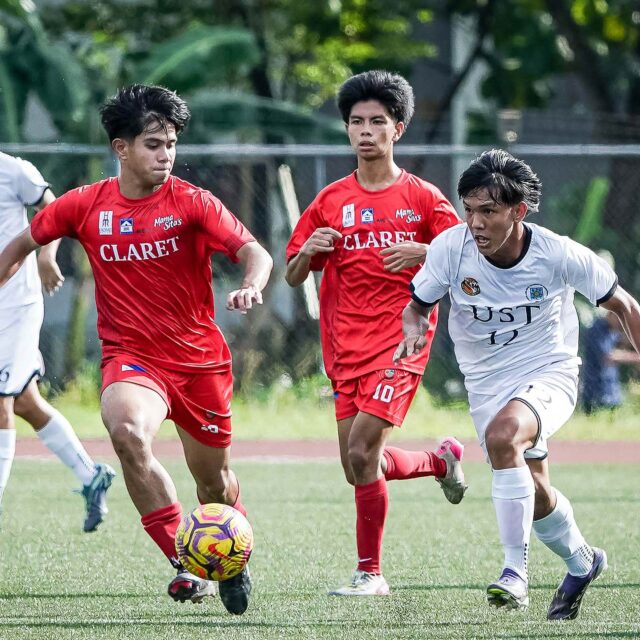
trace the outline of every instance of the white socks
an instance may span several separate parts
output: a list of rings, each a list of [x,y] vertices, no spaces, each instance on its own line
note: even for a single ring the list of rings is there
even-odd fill
[[[554,488],[557,498],[557,504],[553,511],[547,516],[533,523],[533,528],[538,539],[566,562],[569,573],[575,576],[584,576],[589,572],[593,564],[593,552],[591,547],[587,544],[576,523],[573,514],[573,510],[568,500],[560,491]]]
[[[498,470],[493,470],[492,495],[497,518],[500,539],[505,551],[504,567],[514,570],[525,580],[527,580],[527,570],[528,550],[534,511],[534,496],[535,492],[533,479],[527,465],[520,467]]]
[[[0,503],[4,492],[7,485],[13,460],[15,455],[16,432],[15,429],[0,429]]]
[[[43,444],[51,451],[68,467],[72,470],[83,486],[89,485],[95,473],[95,464],[89,456],[69,423],[62,414],[55,412],[49,422],[41,429],[36,432]]]

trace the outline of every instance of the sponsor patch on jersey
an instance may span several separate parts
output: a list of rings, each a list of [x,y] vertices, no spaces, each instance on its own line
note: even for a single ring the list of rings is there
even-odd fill
[[[396,218],[400,218],[404,220],[408,223],[412,223],[419,222],[423,219],[421,214],[417,214],[411,209],[397,209],[395,214]]]
[[[146,373],[146,371],[142,366],[135,364],[122,364],[121,367],[121,371],[134,371]]]
[[[113,211],[99,211],[99,222],[98,226],[99,230],[99,235],[112,235],[112,225]]]
[[[374,223],[374,208],[362,208],[361,211],[361,222],[365,224]]]
[[[384,377],[387,379],[391,379],[395,376],[396,370],[394,369],[386,369],[384,372]]]
[[[119,221],[120,234],[133,234],[133,218],[124,218]]]
[[[531,285],[526,289],[526,296],[528,300],[533,301],[544,301],[548,294],[548,290],[544,286],[539,284]]]
[[[474,278],[470,277],[465,277],[461,284],[461,288],[464,293],[470,296],[478,295],[481,291],[478,282]]]
[[[343,206],[342,211],[342,223],[343,227],[350,227],[355,225],[355,204],[348,204]]]

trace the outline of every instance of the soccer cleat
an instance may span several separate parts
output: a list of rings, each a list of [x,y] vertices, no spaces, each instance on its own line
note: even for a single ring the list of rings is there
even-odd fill
[[[390,591],[387,582],[381,574],[368,573],[361,570],[356,570],[353,575],[352,580],[350,584],[330,592],[329,595],[338,596],[356,596],[389,595]]]
[[[453,504],[457,504],[461,502],[468,487],[465,483],[465,479],[461,462],[463,455],[464,447],[455,437],[447,437],[442,442],[436,453],[437,456],[445,461],[447,468],[446,475],[442,478],[436,478],[442,489],[447,500]]]
[[[91,532],[95,531],[104,518],[108,511],[106,503],[106,494],[111,485],[116,473],[108,464],[100,463],[95,465],[95,473],[89,485],[84,486],[81,491],[81,495],[85,498],[86,514],[83,528],[84,532]]]
[[[519,610],[526,610],[529,604],[528,587],[527,582],[516,572],[506,567],[497,581],[489,585],[487,589],[487,600],[489,605],[500,608]]]
[[[228,612],[235,615],[240,615],[244,613],[248,607],[250,594],[252,589],[252,583],[248,567],[246,566],[239,574],[232,578],[219,582],[219,594],[222,602]]]
[[[215,582],[200,578],[188,572],[182,565],[178,570],[177,575],[170,582],[168,588],[168,594],[174,601],[183,603],[189,600],[194,603],[201,603],[205,597],[209,596],[214,597],[216,594]]]
[[[578,577],[567,573],[554,595],[547,614],[547,619],[552,620],[572,620],[578,617],[584,594],[589,586],[608,567],[606,551],[593,547],[594,558],[591,570],[584,576]]]

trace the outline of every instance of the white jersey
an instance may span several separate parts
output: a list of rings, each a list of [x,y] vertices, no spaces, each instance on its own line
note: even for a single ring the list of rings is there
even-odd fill
[[[617,285],[616,275],[606,262],[582,245],[537,225],[526,223],[526,247],[517,263],[507,268],[497,266],[481,255],[467,225],[459,225],[443,232],[431,243],[425,264],[412,280],[413,299],[423,304],[435,303],[448,292],[451,300],[449,331],[455,346],[456,356],[469,393],[491,395],[551,365],[564,369],[577,371],[580,360],[577,356],[578,342],[578,319],[573,302],[574,290],[579,291],[594,304],[602,303],[612,295]]]
[[[37,204],[42,198],[49,185],[35,167],[27,161],[0,152],[0,250],[29,225],[26,207]],[[40,300],[42,295],[35,253],[31,253],[17,273],[0,289],[0,309],[25,305]]]

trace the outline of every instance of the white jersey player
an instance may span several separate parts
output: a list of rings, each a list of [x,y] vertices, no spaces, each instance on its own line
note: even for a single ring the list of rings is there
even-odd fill
[[[491,150],[479,156],[461,176],[458,187],[466,215],[466,224],[446,230],[431,243],[425,264],[412,281],[412,299],[403,312],[404,339],[393,357],[398,360],[424,348],[422,334],[431,308],[448,292],[451,302],[449,330],[469,395],[470,410],[481,444],[493,468],[492,493],[504,555],[503,573],[486,591],[490,605],[525,609],[529,603],[527,565],[531,527],[539,539],[566,562],[568,572],[557,590],[548,611],[548,619],[575,619],[587,587],[608,566],[605,551],[588,545],[576,524],[570,502],[549,483],[547,440],[567,421],[576,406],[578,375],[578,321],[572,298],[576,289],[593,303],[616,313],[637,352],[640,346],[640,305],[618,285],[614,271],[588,248],[539,226],[523,222],[528,211],[538,211],[542,184],[529,166],[502,150]]]
[[[43,317],[42,284],[51,295],[58,290],[64,280],[55,259],[59,241],[43,247],[37,259],[33,253],[0,291],[0,503],[7,484],[14,455],[16,437],[14,412],[30,423],[43,443],[71,469],[82,484],[82,494],[85,499],[86,513],[84,524],[84,531],[94,531],[107,513],[105,495],[115,474],[108,465],[94,463],[80,442],[68,421],[38,394],[37,380],[44,372],[43,363],[39,348],[39,335]],[[55,199],[46,181],[31,163],[0,152],[0,250],[28,226],[27,207],[42,208]]]

